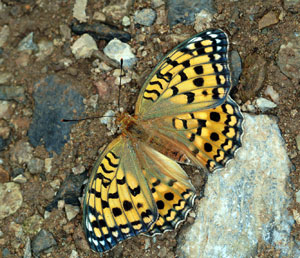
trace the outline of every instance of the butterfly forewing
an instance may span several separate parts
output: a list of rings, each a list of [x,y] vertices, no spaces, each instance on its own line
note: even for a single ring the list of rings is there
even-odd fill
[[[145,120],[170,115],[175,115],[187,112],[191,112],[216,107],[224,102],[231,87],[230,78],[230,74],[227,63],[228,41],[227,36],[222,30],[210,30],[196,35],[190,39],[181,44],[173,50],[161,61],[150,75],[143,86],[136,105],[135,114]]]
[[[155,119],[151,125],[151,130],[155,130],[159,133],[170,139],[170,142],[175,142],[182,146],[180,149],[184,151],[189,159],[196,165],[206,168],[210,171],[225,166],[228,161],[233,158],[234,152],[241,146],[242,126],[243,119],[238,106],[229,96],[224,103],[216,107],[215,108],[186,113],[175,116],[164,117],[163,119]]]

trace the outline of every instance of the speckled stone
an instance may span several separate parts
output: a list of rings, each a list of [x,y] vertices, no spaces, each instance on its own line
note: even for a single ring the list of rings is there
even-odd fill
[[[236,154],[235,159],[230,162],[225,169],[221,169],[209,174],[203,198],[199,202],[198,212],[195,222],[185,233],[180,235],[179,244],[177,251],[178,257],[198,258],[203,257],[255,257],[257,254],[258,242],[261,241],[267,245],[271,245],[285,257],[300,257],[300,252],[290,234],[294,221],[288,210],[289,205],[292,199],[287,190],[288,179],[290,171],[290,163],[280,131],[275,121],[266,115],[254,116],[245,114],[245,132],[242,146]]]
[[[7,183],[0,183],[0,219],[2,219],[13,214],[21,207],[23,200],[23,199],[19,184],[13,183],[14,182],[9,182]]]

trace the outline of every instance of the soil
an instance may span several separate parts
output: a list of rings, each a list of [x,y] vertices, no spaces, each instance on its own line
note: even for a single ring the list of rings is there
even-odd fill
[[[251,102],[258,97],[265,97],[264,92],[267,86],[271,85],[280,95],[278,106],[267,113],[276,116],[291,160],[294,165],[287,188],[293,199],[289,211],[293,217],[293,210],[300,212],[300,205],[296,201],[295,194],[300,188],[300,150],[297,149],[296,136],[300,134],[299,120],[300,116],[300,81],[286,77],[277,66],[277,56],[280,46],[289,42],[291,34],[299,30],[299,13],[284,9],[280,0],[252,1],[226,1],[216,0],[215,5],[217,11],[216,18],[213,23],[213,28],[221,28],[228,32],[231,43],[231,50],[237,50],[243,62],[248,55],[256,54],[266,60],[266,74],[263,87],[254,93],[252,98],[246,100],[242,97],[246,82],[243,76],[248,70],[243,70],[242,78],[233,93],[233,98],[243,105],[245,101]],[[34,32],[34,42],[44,39],[54,41],[61,38],[60,25],[71,24],[74,1],[41,1],[1,1],[7,4],[10,11],[0,16],[0,27],[6,24],[10,27],[9,45],[6,49],[5,63],[0,66],[1,71],[11,72],[14,76],[12,84],[25,86],[27,102],[16,104],[14,119],[21,118],[24,110],[34,110],[33,85],[46,76],[55,74],[62,80],[72,84],[86,100],[98,92],[94,82],[100,79],[113,82],[110,96],[99,96],[97,110],[87,106],[85,116],[101,116],[108,109],[116,110],[118,99],[118,85],[113,83],[115,79],[110,73],[95,74],[92,70],[94,58],[76,60],[70,53],[69,47],[78,36],[72,34],[71,41],[55,45],[52,55],[39,63],[33,55],[28,55],[29,61],[26,67],[16,66],[21,53],[17,51],[18,44],[29,32]],[[107,128],[95,119],[79,122],[73,126],[70,138],[60,155],[47,152],[42,145],[34,149],[34,156],[43,159],[53,156],[51,173],[33,175],[25,171],[27,182],[20,185],[24,198],[22,206],[18,212],[0,221],[0,229],[4,234],[1,248],[7,248],[10,252],[9,257],[23,257],[24,242],[19,246],[15,233],[8,228],[12,221],[21,225],[25,219],[35,214],[44,217],[45,209],[53,198],[52,189],[50,183],[57,179],[61,182],[72,172],[72,168],[83,165],[89,172],[97,159],[100,148],[111,141],[116,136],[109,136]],[[122,86],[120,98],[121,107],[132,113],[142,82],[159,61],[161,57],[183,40],[196,33],[191,25],[178,24],[172,28],[168,27],[165,13],[162,17],[162,23],[147,27],[131,25],[128,31],[132,37],[130,44],[138,59],[131,82]],[[82,211],[68,223],[64,210],[55,208],[48,219],[43,220],[42,228],[52,233],[57,243],[49,254],[41,253],[39,257],[70,257],[72,250],[76,249],[80,257],[99,257],[99,254],[93,253],[85,242],[82,227]],[[151,239],[141,235],[120,244],[102,257],[176,257],[176,235],[181,233],[182,228]],[[10,172],[18,165],[10,162],[10,150],[15,143],[21,140],[28,141],[27,133],[30,122],[17,128],[13,126],[13,133],[10,144],[0,155],[4,163],[11,164],[5,168]],[[277,23],[260,30],[258,24],[262,17],[270,11],[282,16]],[[259,245],[257,257],[278,257],[279,253],[271,246],[266,246],[262,241]],[[92,18],[95,11],[100,11],[110,1],[102,1],[88,0],[87,15]],[[57,69],[57,62],[66,57],[73,59],[72,69]],[[148,1],[137,1],[127,14],[133,17],[134,11],[149,6]],[[200,193],[203,188],[205,178],[192,176],[192,180]],[[290,235],[300,242],[300,226],[296,222]],[[122,29],[121,21],[108,17],[108,21]],[[100,51],[107,43],[103,41],[97,42]],[[24,237],[34,238],[34,234],[27,233]],[[188,167],[187,171],[191,176],[194,170]],[[187,224],[192,223],[193,219],[189,218],[183,227]],[[296,115],[292,115],[292,111],[297,110]],[[251,14],[252,20],[248,19]],[[144,50],[147,54],[143,55]]]

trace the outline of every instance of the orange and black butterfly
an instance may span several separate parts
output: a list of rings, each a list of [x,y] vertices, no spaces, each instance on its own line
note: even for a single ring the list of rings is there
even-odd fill
[[[228,61],[228,37],[223,31],[217,29],[203,32],[196,35],[179,45],[164,57],[149,76],[142,88],[137,101],[134,115],[123,113],[118,115],[117,122],[123,132],[104,149],[94,167],[86,191],[84,202],[84,218],[83,222],[86,236],[92,249],[99,252],[106,252],[123,240],[143,233],[149,235],[160,234],[173,229],[185,219],[192,206],[196,196],[194,188],[187,175],[178,163],[195,165],[211,172],[218,168],[224,167],[229,160],[233,158],[235,152],[241,145],[242,125],[243,117],[237,104],[230,98],[229,93],[232,86]]]

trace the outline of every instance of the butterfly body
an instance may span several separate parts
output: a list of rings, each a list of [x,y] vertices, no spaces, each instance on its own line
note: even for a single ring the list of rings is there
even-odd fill
[[[149,76],[142,88],[136,104],[135,114],[131,115],[125,112],[118,115],[117,122],[122,133],[104,149],[94,167],[86,191],[84,202],[84,227],[88,242],[93,250],[103,252],[110,250],[118,243],[126,239],[143,233],[151,236],[173,230],[180,222],[184,221],[194,202],[196,192],[187,175],[178,163],[183,164],[192,164],[210,172],[225,166],[227,162],[233,158],[235,152],[241,145],[242,126],[243,118],[238,106],[228,95],[231,88],[230,73],[228,63],[228,41],[227,36],[222,30],[210,30],[198,34],[182,43],[169,53],[157,66]]]

